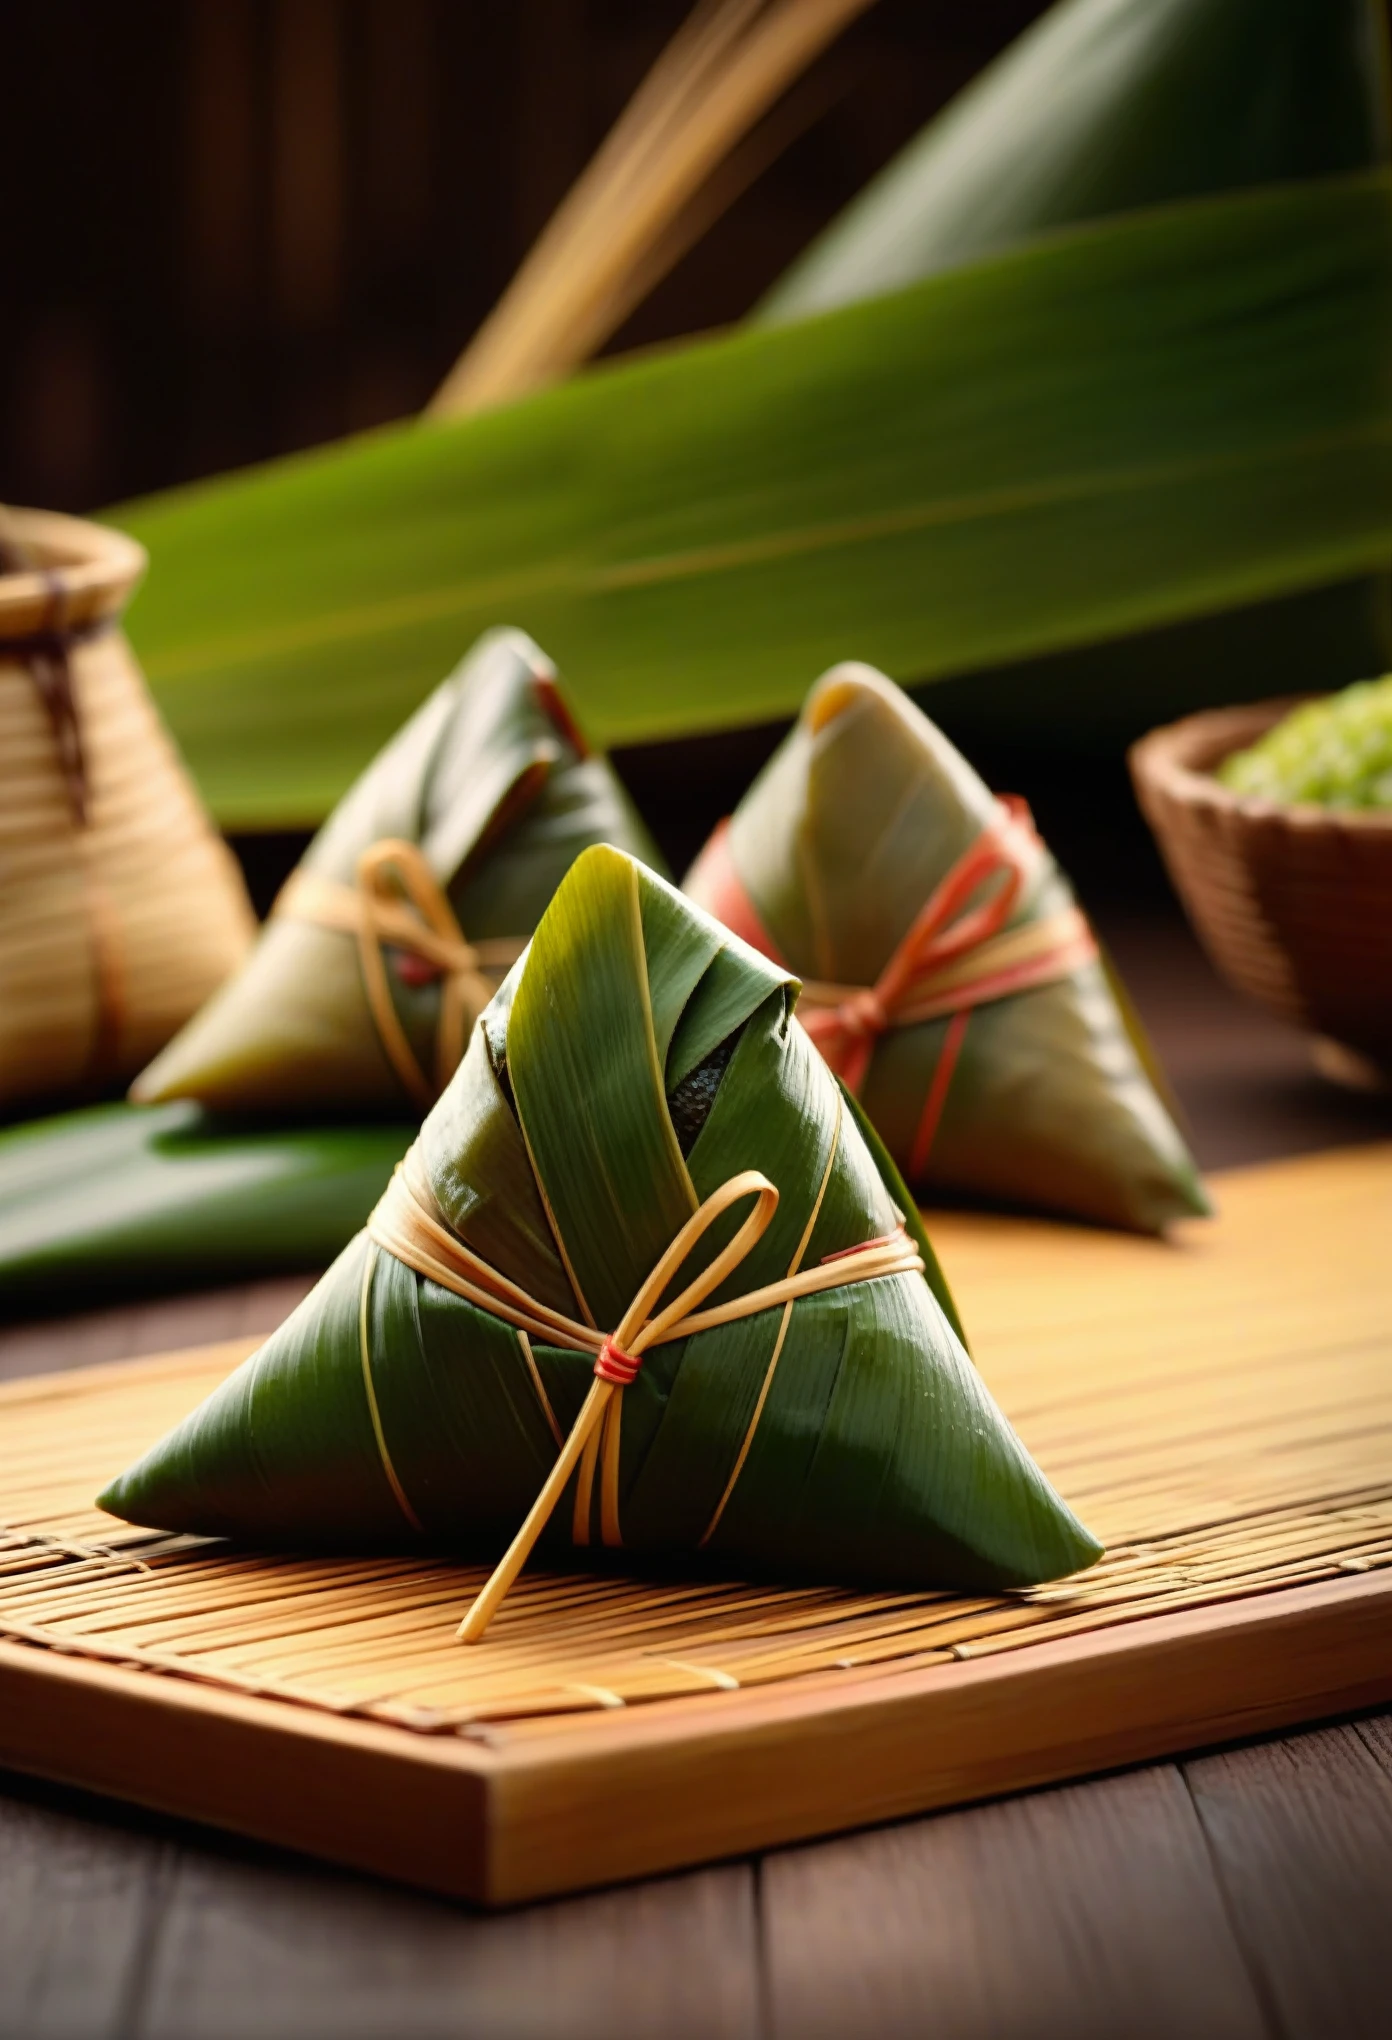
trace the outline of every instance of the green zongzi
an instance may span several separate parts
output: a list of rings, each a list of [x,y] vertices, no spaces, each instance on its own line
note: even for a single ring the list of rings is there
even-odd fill
[[[521,950],[560,880],[579,852],[600,840],[618,844],[658,867],[661,859],[606,759],[590,754],[562,699],[551,663],[522,632],[496,631],[488,634],[413,716],[340,802],[287,884],[248,963],[136,1081],[131,1096],[146,1103],[186,1097],[228,1111],[429,1106],[454,1072],[474,1021]]]
[[[688,893],[766,954],[803,977],[807,1024],[829,1062],[859,1098],[912,1187],[1048,1208],[1148,1231],[1208,1208],[1192,1160],[1143,1067],[1147,1052],[1135,1022],[1124,1018],[1086,921],[1021,803],[998,801],[945,736],[892,684],[866,666],[845,665],[824,676],[811,693],[798,723],[733,815],[713,836],[685,881]]]
[[[137,1523],[286,1543],[361,1546],[409,1538],[497,1540],[528,1521],[471,1623],[474,1635],[534,1537],[671,1554],[708,1553],[712,1565],[824,1578],[983,1589],[1059,1576],[1091,1563],[1100,1549],[1046,1482],[991,1400],[954,1330],[946,1289],[903,1184],[793,1016],[797,983],[625,854],[602,846],[576,861],[522,958],[474,1028],[467,1054],[368,1226],[261,1351],[102,1495],[102,1506]]]

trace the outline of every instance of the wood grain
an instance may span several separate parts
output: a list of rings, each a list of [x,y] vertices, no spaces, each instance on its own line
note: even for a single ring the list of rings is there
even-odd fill
[[[1287,2040],[1384,2040],[1392,2021],[1392,1777],[1379,1759],[1376,1742],[1389,1736],[1385,1720],[1367,1740],[1352,1725],[1217,1754],[1186,1764],[1185,1773],[1226,1894],[1234,1926],[1253,1966],[1267,1979],[1275,2020]]]
[[[122,2040],[141,1990],[149,1930],[170,1860],[167,1843],[141,1831],[109,1831],[92,1823],[89,1806],[68,1806],[59,1794],[0,1793],[0,2035],[5,2040]]]
[[[570,2040],[612,2040],[628,2035],[664,2040],[754,2040],[758,2031],[757,1950],[753,1870],[744,1865],[651,1883],[636,1892],[600,1894],[560,1906],[546,1905],[491,1921],[353,1879],[238,1850],[184,1854],[173,1884],[138,2029],[142,2040],[234,2040],[234,2036],[324,2035],[340,2040],[451,2040],[474,2033],[495,2040],[563,2034]]]
[[[434,2040],[452,2034],[551,2035],[564,2030],[571,1999],[610,2000],[607,2040],[651,2040],[659,1984],[633,1970],[708,1974],[719,1992],[751,1991],[744,1929],[722,1905],[684,1896],[716,1872],[664,1880],[665,1907],[644,1912],[641,1946],[627,1931],[634,1893],[615,1903],[585,1897],[491,1918],[188,1829],[158,1836],[159,1882],[146,1883],[150,1830],[138,1814],[37,1783],[0,1780],[0,2036],[12,2040],[140,2040],[192,2031],[238,2040],[314,2032],[311,1990],[344,2017],[340,1974],[392,2040]],[[1127,1857],[1149,1863],[1158,1819],[1176,1842],[1161,1883],[1171,1970],[1190,1968],[1189,1935],[1204,1949],[1223,1939],[1212,1863],[1184,1849],[1170,1790],[1120,1797],[1107,1777],[1028,1800],[1007,1801],[784,1852],[734,1876],[761,1882],[767,1958],[764,2034],[784,2040],[811,2000],[788,1965],[803,1962],[830,2005],[851,2008],[850,2032],[874,2030],[862,2006],[881,2008],[871,1957],[903,1980],[904,2027],[943,2040],[980,2031],[983,1999],[993,2040],[1072,2040],[1075,2004],[1082,2023],[1110,2006],[1116,2036],[1129,2035],[1152,1993],[1168,2008],[1186,1982],[1165,1973],[1165,1935],[1124,1876]],[[1390,1108],[1316,1085],[1299,1041],[1219,990],[1178,927],[1141,925],[1130,911],[1105,927],[1195,1119],[1200,1154],[1213,1166],[1366,1139]],[[113,1359],[269,1329],[295,1298],[252,1314],[240,1289],[0,1331],[0,1376]],[[1318,1877],[1302,1944],[1307,1990],[1351,1957],[1340,1911],[1330,1920]],[[1269,1796],[1265,1815],[1308,1790],[1311,1818],[1335,1802],[1330,1781],[1292,1769],[1249,1787]],[[1247,1855],[1248,1910],[1292,1872],[1284,1847],[1269,1841]],[[1045,1860],[1002,1820],[1048,1797],[1056,1802]],[[1356,1722],[1355,1731],[1392,1777],[1392,1716]],[[1106,1925],[1112,1974],[1097,1988],[1081,1965],[1098,1922]],[[1271,2006],[1275,1984],[1256,1941],[1245,1937],[1256,1993]],[[801,1936],[778,1891],[813,1910]],[[913,1962],[912,1939],[931,1941],[938,1967]],[[1378,1835],[1362,1874],[1375,1880],[1383,1843]],[[1238,1813],[1250,1783],[1227,1771]],[[952,1847],[927,1839],[918,1855],[908,1844],[951,1828]],[[1251,2007],[1237,2004],[1235,2040],[1247,2033]],[[465,1972],[490,1986],[464,1999]],[[1068,2001],[1060,2009],[1059,1969],[1068,1970]],[[1270,2040],[1288,2040],[1272,2014]],[[961,1869],[984,1857],[990,1874]]]
[[[482,1572],[423,1554],[401,1561],[279,1560],[135,1534],[100,1517],[89,1499],[100,1477],[227,1371],[246,1343],[0,1388],[0,1519],[11,1525],[0,1585],[0,1752],[12,1763],[442,1890],[505,1904],[984,1797],[1373,1704],[1392,1694],[1392,1383],[1386,1217],[1392,1209],[1392,1152],[1372,1149],[1229,1177],[1223,1222],[1177,1248],[1001,1219],[957,1218],[944,1232],[988,1377],[1042,1461],[1112,1542],[1105,1565],[1076,1581],[988,1601],[529,1573],[481,1652],[451,1645],[454,1618]]]
[[[767,1859],[761,1873],[772,2040],[836,2040],[858,2031],[886,2040],[980,2040],[1007,2033],[1019,2040],[1170,2040],[1262,2040],[1267,2025],[1227,1918],[1198,1822],[1178,1772],[1169,1766],[1049,1792]]]

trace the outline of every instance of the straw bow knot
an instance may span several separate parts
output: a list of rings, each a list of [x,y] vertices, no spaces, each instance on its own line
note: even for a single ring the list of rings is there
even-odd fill
[[[358,858],[357,873],[360,913],[357,934],[364,985],[382,1043],[407,1088],[422,1105],[429,1108],[461,1059],[470,1024],[492,997],[494,986],[482,973],[480,953],[467,941],[450,901],[418,845],[408,840],[388,838],[369,845]],[[441,980],[441,1000],[436,1042],[436,1081],[432,1083],[416,1057],[395,1010],[386,973],[385,947],[400,950],[411,966],[401,972],[405,982],[420,984],[435,976]]]
[[[443,1220],[426,1181],[418,1147],[413,1146],[367,1223],[372,1242],[418,1273],[513,1325],[523,1337],[594,1355],[594,1380],[568,1437],[561,1441],[559,1455],[512,1544],[473,1604],[458,1634],[464,1641],[478,1642],[548,1521],[570,1477],[578,1469],[572,1535],[577,1544],[588,1543],[595,1472],[601,1457],[600,1530],[606,1545],[619,1545],[619,1468],[622,1392],[636,1381],[646,1350],[772,1309],[790,1307],[803,1297],[881,1277],[923,1273],[922,1257],[903,1229],[838,1251],[811,1268],[798,1265],[820,1205],[820,1196],[788,1275],[709,1307],[701,1308],[763,1238],[780,1203],[778,1189],[756,1169],[737,1173],[704,1200],[665,1249],[612,1333],[603,1333],[542,1303],[473,1252]],[[671,1301],[660,1302],[707,1232],[732,1206],[752,1197],[755,1204],[734,1235]],[[400,1490],[381,1430],[377,1439],[394,1491]]]
[[[574,1542],[588,1543],[595,1465],[602,1451],[601,1520],[605,1543],[617,1543],[619,1451],[622,1392],[637,1379],[647,1347],[688,1336],[722,1313],[699,1313],[698,1308],[743,1261],[771,1224],[780,1198],[777,1188],[758,1171],[749,1170],[732,1177],[701,1204],[666,1248],[638,1291],[615,1331],[600,1339],[592,1387],[555,1464],[509,1550],[474,1603],[459,1630],[461,1641],[477,1642],[543,1530],[572,1472],[579,1467],[573,1522]],[[732,1239],[674,1299],[661,1309],[654,1308],[706,1233],[731,1206],[753,1196],[754,1207]]]
[[[408,1093],[424,1108],[431,1106],[462,1058],[469,1028],[497,989],[487,970],[511,965],[525,944],[516,939],[472,945],[466,938],[449,898],[418,844],[407,839],[383,838],[369,845],[357,859],[355,887],[347,887],[308,870],[297,870],[281,891],[274,912],[356,937],[365,994],[382,1047]],[[410,987],[441,981],[434,1081],[418,1060],[394,1006],[385,958],[387,948],[399,954],[398,975]]]

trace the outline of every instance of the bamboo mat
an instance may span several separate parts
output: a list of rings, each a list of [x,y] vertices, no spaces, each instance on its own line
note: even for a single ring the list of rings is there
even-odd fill
[[[509,1723],[509,1740],[553,1737],[580,1713],[601,1717],[659,1701],[801,1681],[815,1687],[1008,1652],[1177,1610],[1210,1608],[1392,1563],[1392,1148],[1381,1146],[1267,1166],[1219,1178],[1220,1218],[1166,1244],[1007,1218],[940,1214],[929,1221],[987,1381],[1047,1473],[1109,1548],[1100,1566],[1075,1580],[989,1600],[534,1571],[523,1576],[480,1649],[459,1647],[453,1631],[484,1570],[432,1559],[291,1559],[241,1554],[222,1544],[136,1533],[95,1511],[89,1498],[250,1351],[250,1341],[15,1384],[0,1391],[0,1637],[424,1732],[479,1733],[479,1723]]]

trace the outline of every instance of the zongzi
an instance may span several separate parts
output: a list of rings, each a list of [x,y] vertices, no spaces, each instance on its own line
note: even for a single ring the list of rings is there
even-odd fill
[[[1089,926],[1021,803],[998,801],[945,736],[892,684],[867,666],[842,665],[814,687],[795,728],[688,874],[686,892],[770,957],[803,976],[807,1029],[862,1104],[912,1187],[1038,1206],[1146,1231],[1208,1209],[1191,1157],[1146,1072],[1147,1047],[1115,996]]]
[[[518,955],[560,880],[581,849],[604,840],[628,849],[656,868],[661,859],[606,759],[590,754],[562,699],[551,663],[522,632],[498,630],[484,637],[384,749],[334,810],[280,895],[260,941],[242,971],[137,1080],[130,1095],[144,1104],[188,1096],[225,1111],[428,1107],[453,1073],[475,1020]]]
[[[146,564],[143,549],[122,535],[72,518],[7,509],[0,518],[0,1103],[95,1090],[133,1075],[240,962],[254,933],[254,918],[236,862],[216,833],[151,702],[120,626],[121,613]]]
[[[997,1409],[954,1331],[946,1289],[902,1182],[793,1016],[797,983],[628,856],[600,846],[575,862],[522,958],[474,1028],[466,1056],[367,1227],[262,1349],[100,1498],[103,1508],[142,1524],[302,1545],[372,1545],[413,1538],[496,1541],[528,1519],[471,1623],[476,1633],[533,1537],[672,1554],[702,1552],[723,1568],[924,1587],[993,1588],[1059,1576],[1092,1563],[1100,1549],[1051,1488]]]

